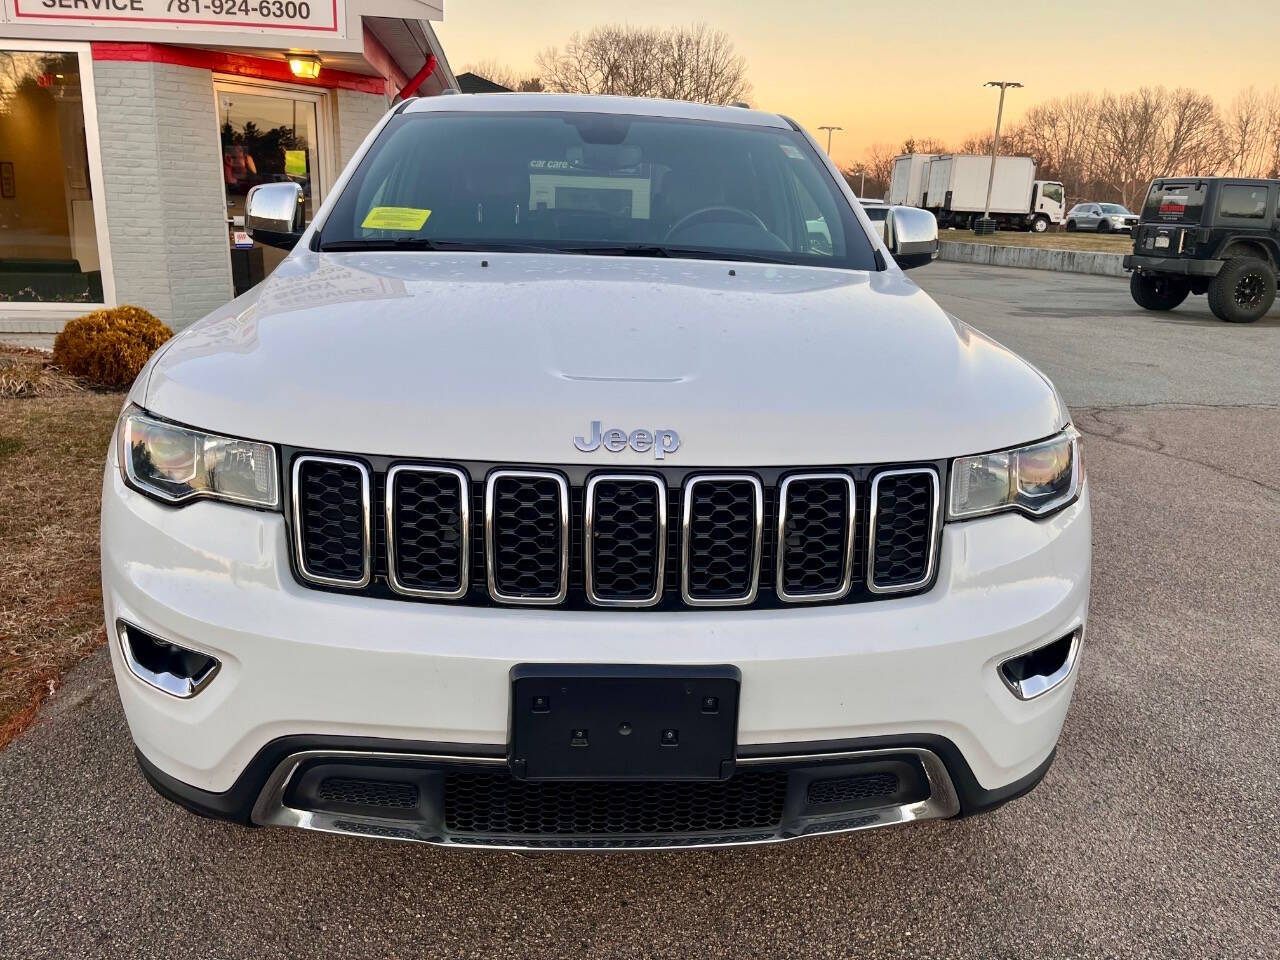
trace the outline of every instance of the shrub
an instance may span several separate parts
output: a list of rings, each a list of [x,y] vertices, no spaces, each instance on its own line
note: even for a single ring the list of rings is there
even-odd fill
[[[69,321],[55,340],[52,357],[53,363],[64,371],[99,386],[123,388],[130,386],[152,353],[173,335],[172,330],[147,311],[133,306],[122,306],[92,312]]]

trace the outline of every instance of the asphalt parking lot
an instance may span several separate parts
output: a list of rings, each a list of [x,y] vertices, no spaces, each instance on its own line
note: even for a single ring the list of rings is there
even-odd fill
[[[274,830],[246,830],[195,818],[157,798],[138,773],[103,651],[70,676],[35,726],[0,755],[0,957],[676,957],[1277,957],[1280,922],[1280,592],[1276,588],[1280,535],[1280,310],[1252,327],[1218,323],[1200,297],[1167,315],[1135,308],[1123,280],[937,263],[913,275],[950,311],[1029,357],[1057,382],[1084,433],[1095,511],[1094,601],[1082,673],[1055,765],[1036,792],[985,817],[738,850],[523,858]]]

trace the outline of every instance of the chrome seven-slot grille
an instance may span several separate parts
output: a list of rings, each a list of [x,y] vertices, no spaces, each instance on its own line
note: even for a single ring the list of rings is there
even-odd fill
[[[634,472],[422,463],[298,453],[289,475],[295,572],[305,586],[399,598],[461,603],[658,609],[763,606],[863,600],[929,588],[934,577],[939,530],[939,464],[815,470],[711,471],[664,469]]]

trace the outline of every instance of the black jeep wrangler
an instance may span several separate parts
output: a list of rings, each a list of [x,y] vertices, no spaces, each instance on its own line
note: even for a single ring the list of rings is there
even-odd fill
[[[1210,309],[1220,320],[1243,323],[1256,321],[1267,313],[1276,298],[1278,269],[1280,265],[1280,180],[1205,177],[1201,178],[1164,178],[1152,182],[1138,225],[1133,228],[1134,254],[1124,257],[1124,267],[1132,271],[1130,288],[1134,302],[1149,310],[1172,310],[1190,294],[1208,294]]]

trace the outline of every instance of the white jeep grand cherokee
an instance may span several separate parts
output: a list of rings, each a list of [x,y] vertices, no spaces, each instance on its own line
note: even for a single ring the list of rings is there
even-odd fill
[[[265,283],[175,338],[134,384],[105,473],[102,522],[103,591],[117,682],[144,774],[162,794],[197,812],[235,821],[488,848],[638,848],[756,843],[984,811],[1029,790],[1046,774],[1072,694],[1090,587],[1090,510],[1077,438],[1062,400],[1038,370],[938,308],[900,269],[931,259],[937,231],[927,213],[894,209],[883,240],[816,143],[787,118],[738,108],[610,98],[494,94],[413,100],[394,108],[360,149],[309,226],[297,222],[301,189],[291,182],[259,186],[248,204],[255,238],[294,250]]]

